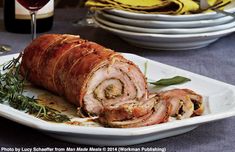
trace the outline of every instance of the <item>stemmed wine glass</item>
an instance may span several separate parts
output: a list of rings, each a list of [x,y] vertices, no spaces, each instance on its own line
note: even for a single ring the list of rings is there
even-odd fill
[[[36,38],[36,15],[38,10],[39,10],[49,2],[51,0],[17,0],[22,6],[28,10],[29,10],[31,18],[31,26],[32,40]]]
[[[3,53],[11,51],[11,46],[6,44],[0,44],[0,55]]]
[[[73,25],[76,26],[88,26],[97,27],[97,26],[94,21],[93,18],[94,11],[93,13],[91,10],[87,9],[86,14],[81,18],[79,18],[73,21]],[[76,8],[79,10],[83,8],[85,8],[85,2],[88,0],[79,0],[79,2]]]

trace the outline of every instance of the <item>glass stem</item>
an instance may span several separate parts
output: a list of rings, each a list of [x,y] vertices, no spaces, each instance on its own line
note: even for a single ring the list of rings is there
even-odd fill
[[[31,17],[31,30],[32,36],[32,40],[36,38],[36,12],[35,11],[31,11],[30,13]]]

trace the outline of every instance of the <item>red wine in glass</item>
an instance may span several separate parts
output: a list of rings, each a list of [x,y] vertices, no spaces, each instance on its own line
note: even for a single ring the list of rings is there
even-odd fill
[[[47,4],[50,0],[17,0],[19,3],[27,9],[31,11],[36,11],[40,9]]]
[[[28,10],[30,11],[31,19],[31,23],[32,35],[32,39],[36,38],[36,12],[39,10],[49,2],[51,0],[17,0],[20,4]]]

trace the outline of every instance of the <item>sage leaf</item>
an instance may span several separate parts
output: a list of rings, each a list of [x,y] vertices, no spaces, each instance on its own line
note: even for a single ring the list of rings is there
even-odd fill
[[[146,77],[147,74],[148,62],[147,60],[144,64],[144,74]]]
[[[165,79],[161,79],[155,82],[148,82],[151,84],[158,86],[168,86],[172,85],[181,84],[186,82],[191,81],[190,79],[182,76],[176,76],[174,77]]]

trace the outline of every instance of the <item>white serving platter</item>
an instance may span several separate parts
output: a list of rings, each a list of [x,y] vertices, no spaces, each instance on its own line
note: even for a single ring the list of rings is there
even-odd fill
[[[108,20],[101,15],[96,14],[94,17],[97,21],[105,25],[109,26],[113,28],[127,31],[143,33],[162,34],[190,34],[207,33],[212,32],[219,31],[235,27],[235,21],[233,21],[220,25],[212,26],[208,27],[204,27],[184,28],[183,27],[179,28],[168,28],[167,26],[160,28],[150,28],[133,26],[129,25],[125,25],[118,23],[113,22]]]
[[[173,121],[161,124],[154,125],[146,127],[121,129],[117,128],[91,127],[52,123],[41,120],[25,113],[14,109],[8,106],[9,105],[0,104],[0,116],[4,117],[23,125],[36,129],[55,138],[70,142],[81,144],[104,146],[120,146],[137,144],[156,140],[184,133],[189,131],[204,123],[208,123],[214,121],[230,117],[235,116],[235,86],[234,86],[196,74],[170,66],[138,56],[137,55],[124,53],[123,55],[128,59],[134,62],[143,70],[146,62],[148,60],[147,76],[151,81],[163,78],[179,75],[187,77],[191,79],[191,82],[166,88],[164,89],[179,88],[188,88],[193,90],[202,95],[205,106],[205,110],[204,115],[182,120]],[[17,56],[17,54],[0,57],[0,62],[1,64]],[[155,89],[153,86],[149,86],[151,91],[161,91]]]
[[[204,47],[224,36],[234,32],[235,31],[235,27],[218,31],[201,33],[187,34],[163,34],[145,33],[135,32],[119,29],[114,28],[101,23],[94,18],[94,22],[99,26],[104,29],[119,36],[126,41],[136,46],[149,49],[158,50],[187,50],[199,48]]]
[[[144,18],[138,19],[132,19],[120,16],[115,16],[117,15],[110,14],[104,11],[101,11],[96,13],[101,14],[104,18],[114,22],[119,23],[123,25],[128,25],[145,28],[188,28],[205,27],[214,26],[224,24],[229,22],[234,21],[234,18],[230,16],[223,16],[219,18],[213,19],[210,18],[202,20],[196,20],[192,21],[188,20],[184,21],[175,21],[149,20],[145,20]]]
[[[114,9],[110,9],[112,10],[105,10],[109,13],[117,16],[121,16],[127,18],[135,19],[139,19],[144,20],[142,19],[149,20],[154,20],[171,21],[191,21],[207,19],[214,19],[225,16],[226,15],[220,14],[222,13],[211,12],[195,14],[183,15],[173,15],[155,14],[149,14],[137,13],[120,10]],[[235,1],[233,1],[228,5],[226,6],[224,10],[231,13],[235,12]]]

